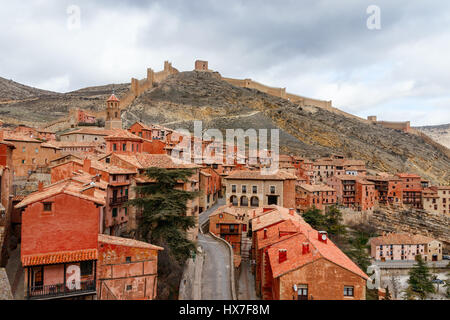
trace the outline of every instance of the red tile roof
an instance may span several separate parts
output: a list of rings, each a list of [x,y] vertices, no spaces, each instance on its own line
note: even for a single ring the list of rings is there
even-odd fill
[[[275,244],[268,249],[269,260],[273,275],[275,278],[291,271],[295,270],[320,259],[325,259],[365,279],[369,277],[347,256],[329,239],[327,239],[327,244],[318,240],[318,230],[310,229],[292,237],[290,237]],[[287,260],[283,262],[279,262],[279,249],[283,249],[287,250]],[[311,252],[303,254],[302,249],[302,243],[309,243],[310,251]]]
[[[132,239],[125,238],[112,236],[103,234],[99,234],[98,237],[98,242],[131,247],[158,250],[164,250],[164,248],[148,243]]]
[[[150,167],[155,167],[172,169],[187,168],[200,168],[200,166],[192,163],[180,163],[176,162],[173,158],[168,155],[164,154],[154,154],[142,153],[138,153],[134,155],[113,154],[118,158],[134,166],[138,169],[142,169]]]
[[[142,141],[144,140],[140,137],[126,130],[122,129],[113,129],[110,135],[106,136],[105,139],[106,140],[126,139],[130,139],[138,141]]]
[[[296,176],[285,171],[280,170],[279,169],[277,173],[273,174],[269,174],[267,175],[261,174],[260,170],[236,170],[238,171],[234,171],[227,176],[226,179],[233,180],[285,180],[292,179],[296,180],[297,178]]]
[[[41,191],[34,192],[25,197],[22,201],[15,206],[15,208],[21,208],[26,206],[32,203],[38,202],[60,193],[64,193],[70,195],[90,201],[92,201],[98,204],[105,205],[105,199],[106,195],[105,191],[96,188],[94,192],[94,196],[87,195],[82,193],[84,186],[78,182],[74,181],[71,179],[65,179],[57,182],[46,187]]]
[[[71,262],[83,261],[92,260],[96,260],[98,256],[97,249],[85,249],[81,250],[70,251],[51,253],[30,255],[26,255],[21,258],[23,266],[31,266],[40,265],[57,264]]]
[[[107,102],[108,100],[108,102],[110,101],[114,101],[119,102],[120,100],[116,97],[114,93],[108,98]]]
[[[376,245],[411,244],[427,244],[435,239],[428,237],[420,235],[416,235],[407,233],[391,233],[386,235],[374,238],[370,240],[371,245]]]

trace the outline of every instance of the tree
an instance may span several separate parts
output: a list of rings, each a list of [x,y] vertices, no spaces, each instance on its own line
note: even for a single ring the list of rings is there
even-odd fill
[[[313,207],[307,210],[302,216],[302,217],[306,223],[310,224],[314,229],[319,230],[323,230],[325,227],[325,220],[324,215],[322,215],[320,210],[313,206]]]
[[[154,167],[145,169],[145,176],[154,181],[154,183],[150,183],[136,188],[138,196],[134,199],[129,201],[129,204],[134,206],[143,213],[138,225],[137,233],[140,238],[151,243],[167,247],[176,260],[180,263],[184,262],[195,248],[195,244],[187,239],[187,230],[196,226],[196,222],[194,216],[186,216],[187,205],[187,201],[193,199],[197,196],[197,192],[174,189],[179,181],[187,182],[194,172],[189,169],[174,169],[172,170]]]
[[[416,263],[409,272],[408,287],[405,291],[406,295],[406,299],[410,300],[413,299],[418,298],[422,300],[426,299],[427,295],[435,292],[434,287],[432,281],[432,277],[428,267],[420,255],[416,255]]]
[[[383,300],[392,300],[392,298],[389,290],[389,286],[386,286],[385,296]]]
[[[398,277],[392,274],[390,277],[390,281],[392,285],[393,289],[393,295],[394,299],[397,299],[399,292],[400,286],[400,282]]]
[[[368,243],[369,237],[365,232],[361,231],[356,231],[355,235],[347,240],[350,245],[350,248],[344,252],[363,270],[367,270],[370,264],[370,259],[368,253]]]
[[[345,234],[345,227],[342,223],[342,213],[334,206],[330,207],[323,215],[320,210],[313,206],[302,215],[303,219],[315,229],[318,230],[322,230],[326,231],[331,235],[337,236]]]
[[[344,235],[346,232],[345,226],[342,223],[342,214],[336,206],[330,206],[327,211],[326,209],[325,218],[325,223],[326,231],[330,234],[337,236]]]
[[[450,272],[448,273],[447,274],[447,279],[445,281],[444,287],[446,287],[446,296],[449,300],[450,298]],[[448,263],[447,266],[447,268],[450,268],[450,263]]]

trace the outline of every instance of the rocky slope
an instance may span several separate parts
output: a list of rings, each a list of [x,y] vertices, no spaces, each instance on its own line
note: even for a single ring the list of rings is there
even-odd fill
[[[105,101],[109,96],[114,88],[116,95],[120,96],[129,90],[129,84],[120,84],[91,87],[67,93],[59,93],[41,90],[20,84],[6,79],[0,78],[0,119],[6,123],[23,123],[36,126],[40,126],[46,123],[68,115],[68,111],[72,108],[80,108],[95,111],[103,110],[105,107]]]
[[[418,127],[414,129],[416,129],[424,133],[430,137],[437,142],[448,148],[450,148],[450,124],[444,124],[446,125],[430,126]]]
[[[280,143],[282,152],[290,152],[312,158],[329,155],[333,153],[340,153],[352,158],[365,160],[370,168],[394,172],[408,171],[417,173],[435,182],[446,183],[450,181],[450,152],[445,148],[440,149],[426,142],[419,136],[385,128],[312,107],[301,107],[286,100],[267,95],[256,90],[235,87],[217,78],[212,73],[194,72],[184,72],[171,76],[157,87],[148,91],[138,98],[134,102],[123,115],[126,126],[138,120],[148,123],[159,123],[174,128],[185,128],[192,130],[193,120],[203,120],[203,129],[216,128],[223,130],[229,128],[280,129]]]

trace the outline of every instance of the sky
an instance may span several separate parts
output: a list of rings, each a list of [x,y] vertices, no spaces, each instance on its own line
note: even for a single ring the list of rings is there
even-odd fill
[[[396,121],[410,120],[413,126],[450,123],[450,1],[397,0],[393,1],[352,0],[338,1],[305,0],[257,1],[248,0],[212,1],[189,0],[141,1],[110,0],[98,1],[57,0],[13,1],[0,0],[0,76],[28,85],[53,91],[66,92],[89,86],[129,82],[131,77],[145,78],[147,66],[160,71],[167,59],[180,71],[193,70],[195,59],[208,60],[210,68],[227,77],[248,78],[271,86],[286,87],[288,92],[314,98],[333,101],[333,106],[363,117],[376,114],[379,120]]]

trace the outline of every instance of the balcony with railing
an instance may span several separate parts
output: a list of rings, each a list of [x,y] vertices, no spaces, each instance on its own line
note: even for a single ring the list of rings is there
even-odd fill
[[[110,200],[109,204],[112,205],[119,205],[123,203],[128,201],[128,195],[124,195],[126,196],[114,197],[110,198]]]
[[[65,283],[55,284],[51,285],[33,286],[28,287],[27,292],[27,298],[31,300],[63,298],[63,297],[78,296],[85,295],[96,294],[96,284],[95,280],[88,280],[86,281],[79,281],[78,283],[74,283],[73,287],[69,288]]]

